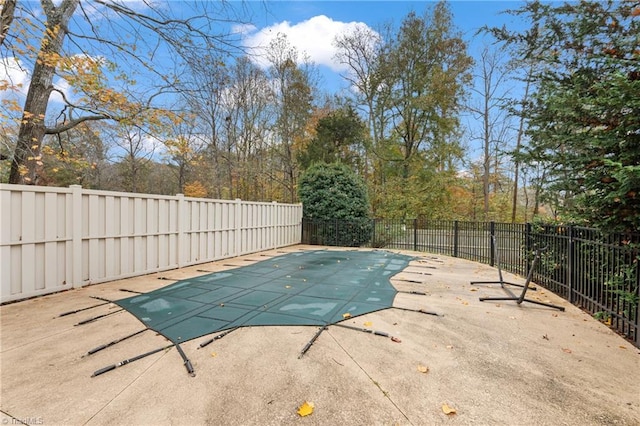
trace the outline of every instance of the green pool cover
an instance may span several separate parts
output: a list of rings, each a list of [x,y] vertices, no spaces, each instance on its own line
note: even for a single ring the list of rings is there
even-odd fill
[[[117,301],[118,305],[133,314],[149,328],[163,335],[174,343],[178,343],[232,328],[244,326],[315,325],[319,326],[333,324],[348,318],[391,307],[396,293],[389,279],[407,266],[412,257],[384,251],[340,251],[316,250],[291,253],[227,271],[213,273],[181,281],[152,292]]]

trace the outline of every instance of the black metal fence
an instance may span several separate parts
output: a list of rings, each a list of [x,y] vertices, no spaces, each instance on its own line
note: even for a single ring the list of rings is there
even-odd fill
[[[640,255],[640,234],[625,235],[615,234],[605,234],[595,229],[573,226],[519,224],[488,222],[397,220],[375,219],[366,227],[361,221],[355,222],[336,220],[324,221],[304,219],[302,227],[302,244],[357,246],[413,250],[453,256],[496,266],[497,257],[503,270],[522,275],[527,274],[534,247],[546,247],[533,275],[533,281],[546,288],[593,315],[640,347],[640,275],[639,271]]]

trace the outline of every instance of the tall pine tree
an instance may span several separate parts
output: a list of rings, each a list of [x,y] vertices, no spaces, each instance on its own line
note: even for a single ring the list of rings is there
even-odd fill
[[[637,231],[640,224],[640,2],[586,1],[556,5],[534,1],[511,13],[527,17],[531,22],[531,29],[525,33],[516,33],[501,29],[491,30],[497,38],[513,46],[520,58],[535,63],[531,84],[535,87],[531,103],[525,112],[529,124],[528,133],[531,141],[522,158],[526,163],[542,165],[547,169],[546,198],[560,199],[559,208],[566,219],[598,227],[608,231]]]

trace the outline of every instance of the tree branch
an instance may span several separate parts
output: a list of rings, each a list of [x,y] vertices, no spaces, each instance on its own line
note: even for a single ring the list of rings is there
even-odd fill
[[[54,134],[59,134],[69,130],[82,123],[88,121],[96,121],[114,118],[106,115],[91,115],[77,118],[64,123],[62,125],[51,128],[45,128],[45,134],[49,135]]]

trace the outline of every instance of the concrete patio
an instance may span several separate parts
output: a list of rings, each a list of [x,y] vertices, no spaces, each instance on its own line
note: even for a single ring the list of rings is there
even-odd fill
[[[194,367],[195,377],[188,376],[176,348],[164,350],[96,377],[90,377],[98,369],[166,345],[170,342],[149,330],[87,357],[88,350],[143,329],[141,322],[124,310],[76,327],[81,320],[117,311],[117,305],[109,304],[58,318],[63,313],[102,303],[91,296],[114,300],[132,296],[129,291],[147,292],[174,282],[157,278],[181,279],[249,264],[270,255],[314,248],[301,245],[83,288],[0,306],[1,424],[90,425],[114,424],[148,425],[290,425],[378,425],[484,424],[535,425],[640,425],[640,350],[599,322],[543,288],[527,294],[529,298],[566,307],[565,312],[529,303],[478,301],[479,297],[504,296],[499,285],[472,286],[470,280],[496,280],[496,268],[450,257],[408,252],[417,259],[390,281],[400,290],[423,292],[427,295],[399,293],[393,306],[435,313],[439,316],[394,308],[348,319],[343,324],[387,333],[395,339],[330,325],[300,359],[299,354],[319,327],[244,327],[200,349],[201,338],[181,344]],[[303,418],[296,411],[306,401],[314,403],[313,413]],[[505,280],[523,283],[525,278],[505,273]]]

